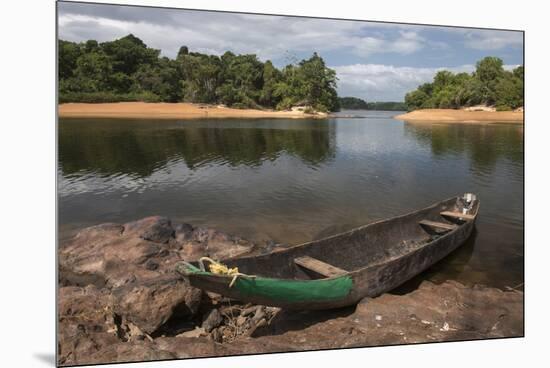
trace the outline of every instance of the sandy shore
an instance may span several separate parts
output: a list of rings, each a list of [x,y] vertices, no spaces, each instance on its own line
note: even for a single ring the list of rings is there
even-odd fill
[[[84,103],[68,103],[59,105],[59,116],[63,118],[67,117],[82,118],[92,117],[97,118],[147,118],[186,119],[209,118],[322,118],[328,115],[320,113],[314,115],[305,113],[300,111],[278,111],[247,109],[238,109],[208,105],[185,103],[156,103],[134,102],[121,102],[119,103],[100,103],[96,104]]]
[[[524,119],[523,112],[503,111],[492,112],[488,111],[471,111],[448,109],[422,109],[395,116],[395,119],[402,120],[409,122],[427,122],[431,123],[435,122],[456,123],[523,123]]]

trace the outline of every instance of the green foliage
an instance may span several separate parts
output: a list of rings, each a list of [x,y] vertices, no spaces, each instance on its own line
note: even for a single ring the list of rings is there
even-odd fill
[[[407,109],[407,108],[404,102],[393,102],[389,101],[375,102],[368,102],[368,103],[364,100],[354,97],[344,97],[338,99],[342,109],[349,109],[353,110],[357,109],[368,110],[391,111],[403,111]]]
[[[343,98],[339,98],[339,103],[341,108],[344,109],[353,109],[351,110],[361,109],[365,110],[368,109],[368,105],[366,101],[362,99],[354,97],[341,97]]]
[[[296,105],[301,105],[310,106],[319,111],[335,111],[339,109],[339,103],[336,88],[336,74],[334,70],[327,68],[322,58],[314,53],[310,59],[303,60],[296,65],[287,65],[282,72],[282,78],[279,82],[275,83],[274,92],[274,96],[281,100],[277,105],[277,109],[287,109]]]
[[[511,72],[506,72],[503,68],[503,63],[501,59],[494,57],[487,57],[477,62],[475,72],[471,74],[465,73],[454,74],[449,71],[441,71],[436,74],[432,83],[426,83],[420,86],[415,90],[406,94],[405,101],[408,111],[424,108],[458,108],[480,104],[485,104],[491,106],[496,106],[498,110],[509,110],[523,106],[523,66],[518,67]]]
[[[220,103],[239,108],[259,108],[263,107],[288,109],[296,105],[307,105],[318,111],[336,110],[339,106],[336,91],[336,76],[334,70],[327,68],[322,58],[315,53],[311,58],[278,70],[270,61],[262,62],[254,55],[236,55],[228,51],[220,57],[192,52],[184,45],[180,49],[175,60],[159,56],[159,50],[149,48],[138,38],[130,34],[117,40],[100,43],[94,40],[78,43],[59,41],[59,89],[61,102],[76,101],[86,102],[133,101],[141,98],[145,101],[163,101],[172,102],[183,101],[199,103]]]
[[[140,39],[131,34],[115,41],[105,42],[100,45],[102,50],[111,58],[114,72],[121,72],[129,75],[135,73],[140,65],[147,64],[152,64],[156,62],[160,53],[160,50],[152,49],[148,48]]]
[[[76,67],[77,58],[78,59],[82,53],[80,48],[78,44],[71,42],[60,40],[58,47],[58,63],[59,73],[60,79],[69,78],[73,76],[73,71]]]
[[[124,102],[140,101],[147,102],[160,102],[161,100],[159,96],[149,91],[136,93],[135,92],[123,94],[107,91],[105,92],[60,92],[59,97],[59,102],[62,103],[71,102],[94,103]]]
[[[393,102],[389,101],[387,102],[370,102],[366,105],[368,110],[391,111],[404,111],[407,109],[405,103],[403,102]]]

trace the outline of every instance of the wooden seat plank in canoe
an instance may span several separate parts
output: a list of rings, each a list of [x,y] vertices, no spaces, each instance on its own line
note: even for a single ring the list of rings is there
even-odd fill
[[[460,212],[448,211],[443,211],[440,213],[442,216],[460,219],[468,220],[472,220],[476,217],[474,215],[468,214],[464,214]]]
[[[421,225],[429,227],[434,228],[440,229],[448,231],[453,230],[459,226],[455,224],[450,224],[439,222],[427,220],[423,220],[418,223]]]
[[[305,268],[328,278],[330,277],[339,276],[347,273],[348,272],[339,268],[326,263],[314,258],[307,256],[303,256],[294,259],[294,262],[301,267]]]

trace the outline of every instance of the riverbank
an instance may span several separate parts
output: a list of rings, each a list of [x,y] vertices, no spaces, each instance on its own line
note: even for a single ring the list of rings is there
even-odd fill
[[[124,224],[107,223],[84,229],[59,249],[58,352],[58,365],[72,365],[232,355],[415,343],[523,336],[523,292],[510,289],[506,291],[482,286],[467,287],[450,280],[439,285],[424,281],[417,287],[371,299],[365,298],[356,306],[329,311],[288,312],[280,309],[239,303],[192,287],[172,270],[180,260],[195,261],[205,255],[218,259],[273,251],[274,244],[254,244],[242,238],[225,234],[214,229],[196,227],[155,216]]]
[[[435,122],[456,123],[524,123],[524,116],[523,112],[509,111],[474,111],[447,109],[422,109],[395,116],[394,119],[403,120],[409,122],[426,122],[431,123]]]
[[[240,109],[230,108],[222,106],[190,103],[156,103],[134,102],[120,102],[118,103],[100,103],[96,104],[88,103],[65,103],[59,105],[59,117],[64,118],[135,118],[158,119],[189,119],[212,118],[323,118],[329,116],[324,113],[307,114],[302,111],[283,111],[248,109]]]

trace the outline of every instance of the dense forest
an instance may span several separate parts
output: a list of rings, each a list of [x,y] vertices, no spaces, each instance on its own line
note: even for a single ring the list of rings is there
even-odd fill
[[[336,88],[336,72],[325,65],[324,59],[315,53],[309,58],[286,66],[279,71],[270,61],[261,62],[254,54],[237,55],[228,51],[221,56],[191,52],[183,45],[175,59],[160,56],[160,50],[150,48],[141,40],[131,34],[116,40],[100,43],[94,40],[78,43],[60,40],[58,49],[59,55],[59,102],[110,102],[123,101],[170,102],[187,102],[221,104],[237,108],[272,108],[282,110],[298,105],[310,106],[317,111],[335,111],[339,109]]]
[[[365,110],[369,107],[368,106],[366,101],[362,99],[354,97],[341,97],[343,98],[339,98],[339,104],[342,109],[361,110]]]
[[[510,110],[523,106],[524,101],[523,86],[524,66],[519,66],[511,71],[504,70],[502,60],[496,57],[487,57],[477,62],[476,69],[473,73],[461,73],[455,74],[449,71],[441,71],[436,74],[432,83],[423,84],[405,96],[405,100],[408,110],[412,110],[424,108],[457,108],[482,104],[490,106],[495,106],[497,110],[503,111]]]
[[[366,109],[371,110],[392,111],[406,111],[407,107],[405,103],[403,102],[368,102],[367,104],[368,108]]]
[[[339,99],[339,104],[342,109],[357,110],[370,110],[393,111],[403,111],[407,110],[407,105],[403,102],[367,102],[362,99],[354,97],[343,97]]]

